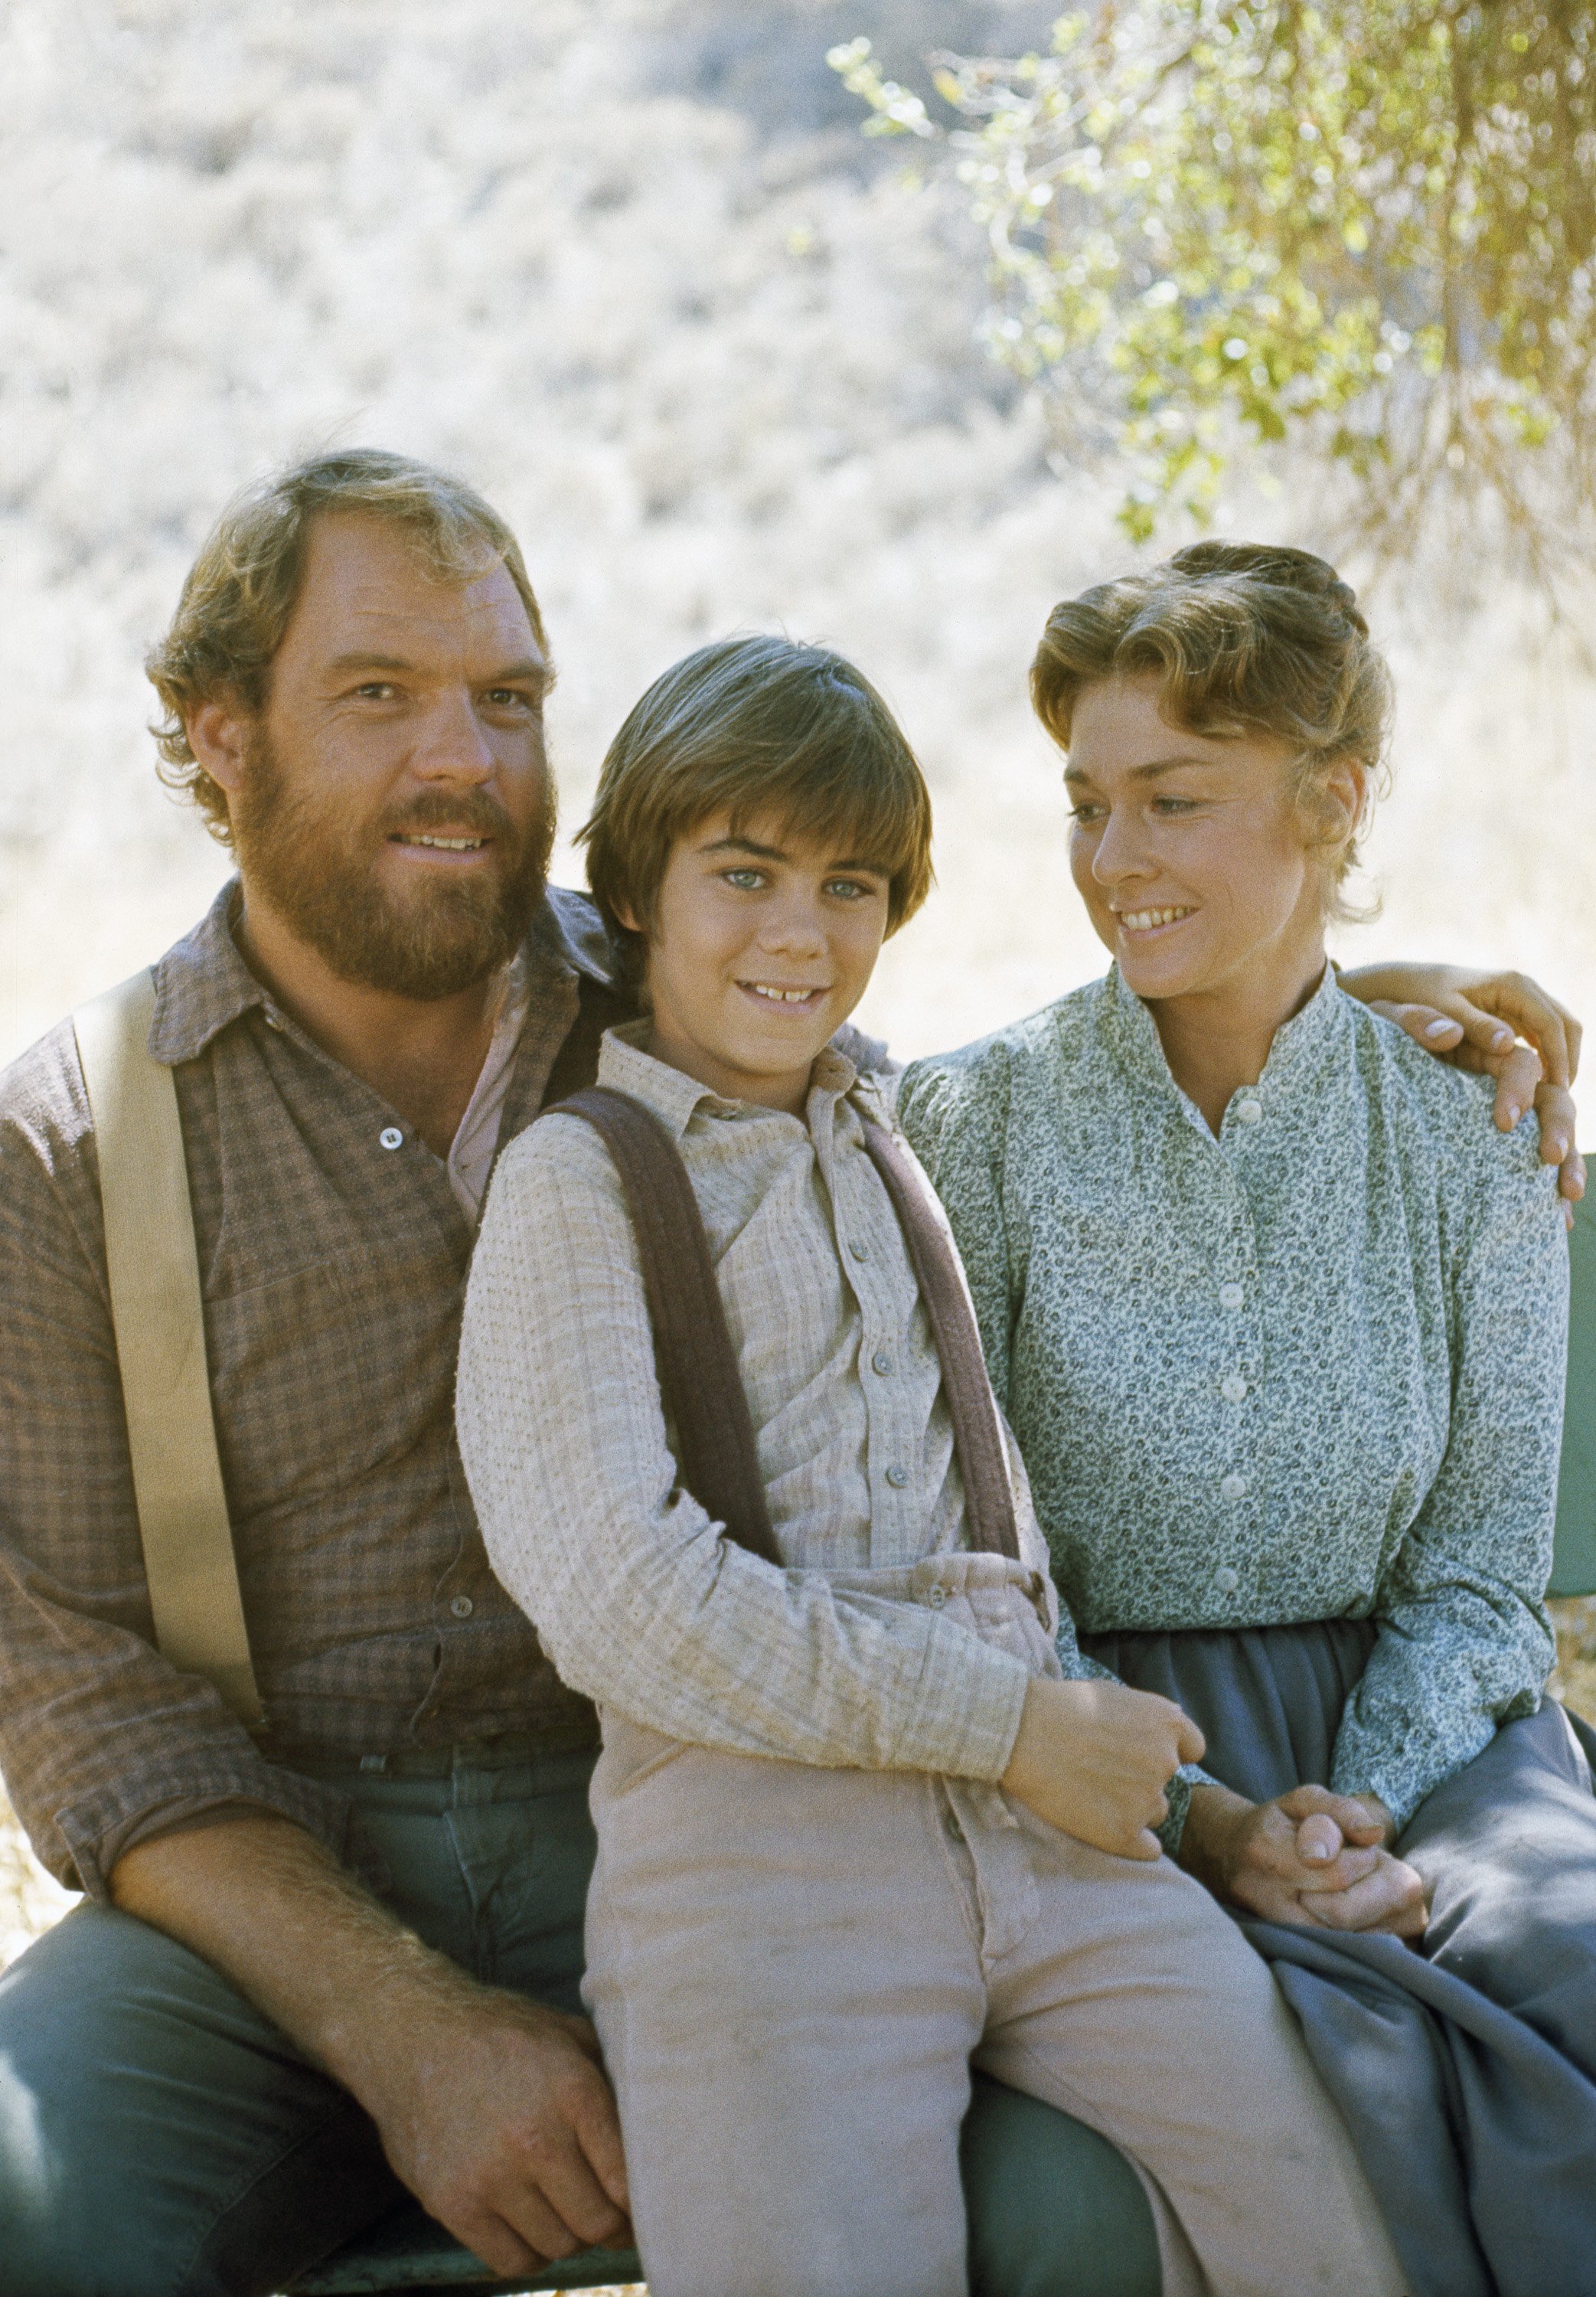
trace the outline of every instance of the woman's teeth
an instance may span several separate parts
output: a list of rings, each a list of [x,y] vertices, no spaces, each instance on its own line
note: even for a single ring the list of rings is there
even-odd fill
[[[1119,913],[1119,923],[1123,929],[1138,932],[1147,931],[1178,921],[1193,913],[1192,907],[1176,907]]]

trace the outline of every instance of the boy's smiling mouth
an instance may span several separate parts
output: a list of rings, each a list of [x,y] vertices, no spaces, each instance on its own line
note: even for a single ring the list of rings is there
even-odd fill
[[[827,985],[790,985],[746,980],[738,982],[737,986],[753,1000],[769,1008],[801,1014],[810,1014],[829,991]]]

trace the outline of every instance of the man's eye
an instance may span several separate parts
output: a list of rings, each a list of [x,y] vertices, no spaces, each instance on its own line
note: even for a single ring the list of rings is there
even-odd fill
[[[356,694],[358,698],[380,701],[386,701],[393,698],[398,689],[389,681],[369,681],[356,688]]]
[[[485,699],[490,706],[502,709],[529,709],[531,705],[531,696],[521,689],[500,687],[489,690]]]

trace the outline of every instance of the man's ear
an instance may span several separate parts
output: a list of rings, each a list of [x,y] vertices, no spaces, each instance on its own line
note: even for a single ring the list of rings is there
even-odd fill
[[[236,794],[243,786],[251,721],[231,696],[222,696],[202,703],[184,722],[191,749],[203,771],[229,795]]]

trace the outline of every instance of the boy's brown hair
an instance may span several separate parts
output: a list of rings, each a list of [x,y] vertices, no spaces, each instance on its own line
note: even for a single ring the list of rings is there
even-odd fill
[[[1054,607],[1032,667],[1031,691],[1038,717],[1066,752],[1075,703],[1083,687],[1105,679],[1153,674],[1159,680],[1161,712],[1171,723],[1205,736],[1262,732],[1289,745],[1292,798],[1320,854],[1328,915],[1353,918],[1339,887],[1357,860],[1360,828],[1324,803],[1325,782],[1336,762],[1351,759],[1367,770],[1371,800],[1380,787],[1392,708],[1391,679],[1352,590],[1327,561],[1301,549],[1215,540],[1189,545],[1149,571],[1098,586]]]
[[[722,641],[697,649],[657,679],[630,712],[606,753],[593,808],[577,839],[586,845],[589,885],[635,978],[670,852],[677,841],[709,816],[727,810],[736,833],[760,813],[773,812],[794,835],[822,836],[857,859],[868,858],[889,875],[889,934],[917,910],[932,886],[930,799],[918,762],[886,704],[862,673],[835,652],[777,637],[754,636]],[[640,933],[622,926],[622,910],[636,918]]]

